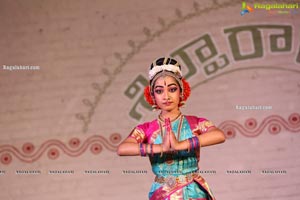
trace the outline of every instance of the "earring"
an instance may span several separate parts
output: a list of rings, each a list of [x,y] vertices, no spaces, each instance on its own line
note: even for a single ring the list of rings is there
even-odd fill
[[[154,98],[153,96],[152,99],[153,103],[152,107],[152,111],[154,111],[154,112],[159,110],[159,107],[158,107]]]
[[[158,107],[155,103],[153,106],[152,104],[152,111],[158,111]]]
[[[179,106],[183,108],[185,107],[186,101],[180,101]]]
[[[179,107],[183,107],[184,108],[186,103],[187,102],[183,100],[183,98],[184,100],[183,95],[181,95],[179,105]]]

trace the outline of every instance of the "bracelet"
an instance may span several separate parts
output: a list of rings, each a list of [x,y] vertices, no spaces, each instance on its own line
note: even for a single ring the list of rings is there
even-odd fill
[[[144,144],[143,147],[144,156],[143,154],[144,158],[147,154],[146,149],[147,151],[147,144]]]
[[[193,136],[193,139],[195,143],[195,149],[198,149],[200,147],[199,144],[199,139],[196,135],[194,138]]]
[[[197,137],[197,145],[198,145],[197,147],[199,150],[200,146],[200,141],[198,135]]]
[[[142,153],[143,150],[142,147],[142,143],[139,143],[139,148],[141,157],[143,155],[143,151]]]
[[[189,149],[194,150],[194,147],[193,138],[189,138],[190,147],[192,147]]]
[[[160,157],[164,156],[163,155],[163,147],[161,143],[161,152]]]
[[[144,148],[144,147],[143,143],[140,143],[140,155],[143,157],[147,156],[146,155]]]
[[[192,139],[193,139],[194,149],[195,151],[197,148],[197,143],[195,135]]]
[[[145,145],[145,157],[148,153],[147,149],[149,148],[147,148],[148,146],[147,142]]]

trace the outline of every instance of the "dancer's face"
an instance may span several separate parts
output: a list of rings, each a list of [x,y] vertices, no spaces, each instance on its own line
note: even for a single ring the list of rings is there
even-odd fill
[[[170,76],[160,76],[156,81],[154,85],[153,92],[154,90],[154,96],[157,106],[163,111],[169,111],[167,112],[173,111],[177,111],[179,106],[180,98],[180,88],[175,78],[174,78]]]

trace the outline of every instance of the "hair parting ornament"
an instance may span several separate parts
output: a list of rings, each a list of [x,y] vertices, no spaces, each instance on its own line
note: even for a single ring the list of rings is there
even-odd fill
[[[155,103],[153,90],[155,82],[159,77],[164,76],[170,76],[174,78],[178,83],[180,87],[181,99],[180,104],[179,102],[179,107],[183,106],[190,95],[191,91],[189,83],[183,78],[180,64],[175,60],[176,59],[165,57],[163,57],[156,60],[151,64],[148,76],[149,80],[149,85],[145,87],[144,91],[144,95],[147,102],[155,109],[159,109]]]

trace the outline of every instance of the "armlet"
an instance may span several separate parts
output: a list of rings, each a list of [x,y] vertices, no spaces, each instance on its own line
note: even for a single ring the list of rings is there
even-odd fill
[[[211,121],[207,120],[208,121],[204,121],[200,123],[199,123],[198,127],[201,132],[203,133],[207,132],[209,128],[214,127],[215,127],[213,123]]]
[[[139,143],[143,142],[145,140],[145,136],[144,132],[136,128],[130,133],[129,137],[133,138]]]

